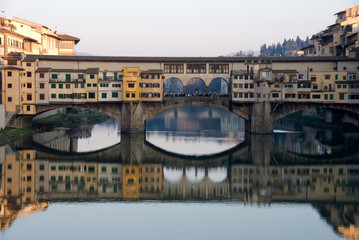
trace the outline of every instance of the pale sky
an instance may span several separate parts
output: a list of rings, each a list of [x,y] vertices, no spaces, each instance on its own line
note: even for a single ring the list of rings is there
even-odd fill
[[[335,13],[359,4],[359,0],[245,0],[110,0],[93,1],[89,0],[63,0],[59,1],[43,0],[1,0],[0,11],[4,11],[5,16],[10,19],[15,16],[41,24],[59,32],[79,37],[81,40],[76,47],[76,52],[82,52],[95,55],[118,56],[217,56],[224,55],[241,50],[245,51],[250,50],[258,51],[261,45],[282,42],[284,38],[295,38],[298,34],[302,39],[324,29],[335,22]]]

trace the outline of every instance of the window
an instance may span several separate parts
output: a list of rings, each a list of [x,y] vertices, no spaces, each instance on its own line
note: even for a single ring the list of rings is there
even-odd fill
[[[116,92],[112,92],[112,98],[118,98],[118,93]]]
[[[8,97],[8,102],[12,102],[12,97]]]
[[[320,94],[313,94],[312,97],[312,99],[320,99],[321,98]]]
[[[45,100],[45,94],[40,94],[39,96],[40,100]]]
[[[279,96],[279,94],[277,93],[273,93],[272,96],[274,98],[278,98]]]
[[[8,164],[7,168],[10,170],[11,168],[12,170],[12,164]]]
[[[324,94],[324,100],[328,100],[328,94]]]
[[[66,84],[66,89],[70,89],[70,84]]]
[[[183,64],[166,64],[165,63],[164,68],[165,73],[182,73],[184,72],[184,68]]]
[[[344,93],[340,93],[339,96],[339,100],[344,100]]]
[[[133,98],[135,98],[135,93],[132,93],[131,96]]]
[[[209,67],[209,72],[212,73],[229,73],[229,64],[210,64]]]
[[[126,93],[126,98],[129,98],[130,96],[130,94],[128,93]]]
[[[87,83],[87,87],[91,87],[91,83]]]
[[[63,84],[59,84],[59,89],[63,89]]]
[[[12,84],[10,83],[9,82],[7,87],[9,88],[12,88]]]
[[[56,88],[56,84],[51,84],[51,88],[54,89]]]
[[[71,80],[71,74],[66,74],[66,82],[70,82]]]
[[[95,79],[95,75],[93,74],[91,74],[90,77],[90,79]]]
[[[325,79],[328,80],[330,79],[330,75],[325,75]]]
[[[8,77],[11,77],[12,76],[12,72],[10,71],[8,71],[7,74]]]
[[[51,98],[53,99],[56,98],[56,94],[51,94]]]
[[[195,73],[206,73],[206,64],[187,64],[187,68],[186,72],[190,74]]]
[[[84,74],[78,74],[78,79],[84,79]]]
[[[92,84],[93,87],[97,87],[97,84],[95,83]]]
[[[113,174],[118,173],[118,168],[116,167],[112,167],[112,172]]]
[[[107,98],[107,93],[102,93],[101,96],[103,98]]]
[[[27,88],[30,88],[28,89],[32,88],[32,84],[31,83],[27,83]]]
[[[30,94],[27,95],[27,100],[30,101],[32,100],[32,95]]]
[[[28,105],[26,108],[26,111],[30,111],[31,109],[30,105],[29,107]]]
[[[26,73],[27,77],[31,77],[32,75],[32,73],[30,72],[28,72]]]
[[[44,83],[40,83],[39,85],[40,89],[44,89],[45,88],[45,84]]]
[[[129,83],[128,86],[128,88],[134,88],[134,83]]]
[[[95,97],[95,93],[94,92],[90,92],[89,94],[89,98],[92,99],[96,98]]]
[[[51,77],[53,79],[57,79],[58,77],[58,75],[56,74],[52,74]]]
[[[40,73],[40,78],[44,78],[44,73]]]

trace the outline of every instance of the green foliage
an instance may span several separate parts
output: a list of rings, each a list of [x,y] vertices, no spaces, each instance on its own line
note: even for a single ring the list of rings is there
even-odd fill
[[[33,123],[34,128],[44,127],[61,127],[76,128],[78,127],[85,122],[87,124],[93,124],[102,122],[109,118],[105,115],[101,113],[94,112],[90,112],[88,113],[84,113],[80,114],[76,113],[72,114],[59,114],[53,115],[37,120],[36,119]]]
[[[0,146],[7,144],[14,141],[14,140],[19,139],[26,136],[31,134],[32,132],[32,130],[28,128],[11,128],[7,127],[4,129],[0,130]]]
[[[279,42],[276,44],[269,45],[265,44],[261,45],[260,50],[260,55],[263,56],[286,56],[290,55],[290,51],[294,50],[295,51],[301,50],[301,49],[309,44],[309,39],[307,36],[306,40],[302,40],[298,35],[297,37],[294,41],[294,39],[284,39],[282,44]]]

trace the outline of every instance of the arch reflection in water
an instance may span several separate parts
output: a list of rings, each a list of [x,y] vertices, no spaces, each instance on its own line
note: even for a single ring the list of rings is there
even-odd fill
[[[35,142],[52,149],[64,152],[88,152],[95,151],[107,148],[119,143],[121,140],[120,121],[113,118],[109,118],[109,119],[101,123],[96,124],[92,125],[82,125],[78,128],[74,129],[64,128],[56,128],[48,132],[34,133],[32,137]]]
[[[165,111],[148,120],[146,124],[146,141],[166,151],[173,153],[182,155],[197,156],[210,155],[226,151],[236,146],[244,141],[244,120],[226,110],[215,108],[199,106],[186,106]]]

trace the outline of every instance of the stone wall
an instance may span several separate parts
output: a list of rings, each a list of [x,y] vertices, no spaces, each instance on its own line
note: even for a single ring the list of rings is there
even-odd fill
[[[1,104],[0,105],[0,129],[4,129],[5,127],[5,105]]]

